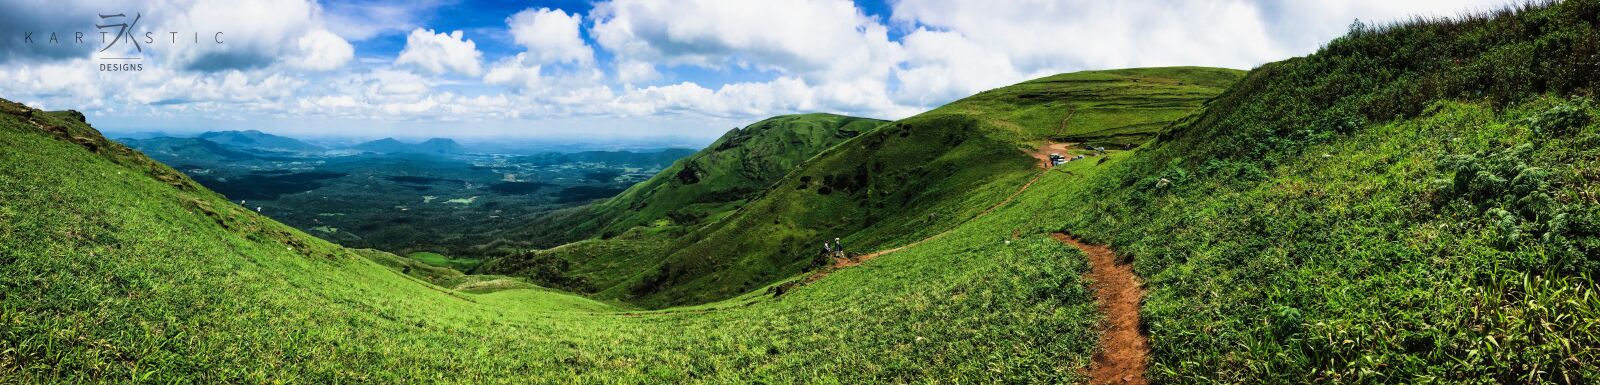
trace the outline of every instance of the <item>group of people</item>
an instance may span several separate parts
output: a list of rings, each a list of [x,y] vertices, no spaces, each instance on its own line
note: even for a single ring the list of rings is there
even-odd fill
[[[825,239],[823,249],[825,255],[835,258],[846,258],[848,257],[839,238],[836,237],[830,242]]]

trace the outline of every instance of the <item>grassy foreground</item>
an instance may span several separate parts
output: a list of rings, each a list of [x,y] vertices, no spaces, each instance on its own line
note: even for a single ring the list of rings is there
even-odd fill
[[[0,383],[171,382],[572,383],[751,382],[786,383],[908,382],[937,378],[965,382],[994,380],[1073,381],[1091,353],[1096,316],[1079,277],[1085,266],[1075,252],[1040,235],[1006,243],[1011,223],[1037,217],[1026,199],[935,242],[841,273],[777,299],[757,293],[706,305],[653,312],[629,311],[580,297],[534,288],[475,293],[453,290],[399,272],[352,251],[319,240],[235,206],[171,170],[104,139],[70,114],[37,112],[6,101],[0,119],[0,176],[11,183],[0,185],[0,362]]]
[[[1358,26],[1314,55],[1262,66],[1159,142],[1062,192],[1081,204],[1063,207],[1064,227],[1082,237],[1111,244],[1133,259],[1149,290],[1143,306],[1151,339],[1153,380],[1178,383],[1600,383],[1600,291],[1595,282],[1600,260],[1600,113],[1592,99],[1600,85],[1592,53],[1600,51],[1600,1],[1569,1],[1556,4],[1535,4],[1452,20],[1417,20],[1393,26]]]

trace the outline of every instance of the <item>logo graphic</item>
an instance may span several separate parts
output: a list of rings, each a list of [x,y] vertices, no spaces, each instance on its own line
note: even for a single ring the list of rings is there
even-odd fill
[[[125,39],[132,42],[138,52],[142,53],[142,47],[137,40],[134,40],[130,31],[135,26],[143,15],[136,13],[131,24],[127,23],[96,25],[97,28],[103,30],[109,28],[118,27],[117,36],[108,42],[99,52],[103,52],[115,45],[116,43]],[[119,13],[110,15],[102,14],[98,15],[102,20],[114,18],[125,18],[125,14]],[[103,37],[106,32],[102,32]]]
[[[96,60],[105,61],[121,61],[108,63],[103,62],[99,64],[99,70],[107,72],[143,71],[143,64],[136,62],[144,59],[144,48],[148,46],[153,48],[160,42],[174,46],[181,44],[201,45],[200,32],[192,32],[192,40],[188,38],[191,32],[139,30],[139,24],[142,19],[142,13],[135,12],[131,18],[125,12],[97,14],[101,21],[94,25],[101,36],[101,48],[96,52]],[[37,44],[60,45],[66,44],[78,46],[94,43],[85,42],[85,31],[67,31],[65,39],[58,37],[58,31],[38,32],[41,37],[48,32],[48,40]],[[113,47],[124,43],[131,43],[135,50],[125,57],[110,56],[124,51],[110,51]],[[30,45],[36,44],[34,31],[23,32],[22,41]],[[211,40],[219,46],[224,43],[224,33],[219,31],[213,34]],[[180,39],[180,34],[186,38]]]

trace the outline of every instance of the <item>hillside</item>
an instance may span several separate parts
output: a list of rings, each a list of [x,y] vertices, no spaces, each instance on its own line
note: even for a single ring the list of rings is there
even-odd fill
[[[974,217],[1037,175],[1040,160],[1030,157],[1051,139],[1076,140],[1152,137],[1165,125],[1195,111],[1208,99],[1223,91],[1242,72],[1222,69],[1179,67],[1084,72],[1051,76],[981,93],[922,114],[884,125],[819,154],[731,215],[695,229],[664,247],[670,255],[628,287],[626,299],[647,306],[699,303],[732,297],[819,266],[820,245],[823,240],[842,238],[847,250],[862,253],[903,245],[947,230]]]
[[[484,271],[522,276],[567,289],[600,293],[607,298],[625,297],[628,287],[643,272],[660,263],[668,252],[668,244],[688,231],[725,216],[765,190],[790,171],[822,151],[884,123],[880,120],[829,114],[801,114],[769,118],[740,129],[731,130],[705,148],[679,160],[644,182],[638,183],[615,197],[587,206],[554,212],[505,234],[495,235],[502,240],[488,246],[495,249],[547,247],[542,250],[519,250],[503,256],[485,266]]]
[[[1132,259],[1147,288],[1143,309],[1152,345],[1151,377],[1156,382],[1275,383],[1312,382],[1393,383],[1596,383],[1600,374],[1600,291],[1594,282],[1600,259],[1600,122],[1593,96],[1600,86],[1594,52],[1600,52],[1600,2],[1571,1],[1550,5],[1533,5],[1455,20],[1419,19],[1392,26],[1359,26],[1313,55],[1262,66],[1163,139],[1061,191],[1060,220],[1065,230],[1088,240],[1111,244]]]
[[[1072,250],[1040,236],[1004,249],[980,226],[880,262],[873,274],[844,271],[777,300],[756,293],[723,303],[651,312],[628,311],[580,297],[513,283],[498,291],[498,279],[456,288],[437,286],[457,276],[380,253],[351,251],[306,235],[234,205],[178,173],[100,136],[73,113],[44,113],[8,101],[0,106],[0,205],[0,349],[0,383],[196,382],[201,383],[432,383],[663,382],[794,383],[829,377],[841,382],[903,382],[936,377],[957,381],[1078,379],[1092,349],[1093,304],[1077,278],[1084,268]],[[996,212],[987,221],[1017,220],[1029,216],[1030,206]]]
[[[587,207],[559,213],[529,224],[503,238],[514,244],[547,247],[591,237],[608,238],[638,226],[657,225],[680,227],[700,225],[707,219],[728,213],[807,159],[824,150],[881,124],[881,120],[826,114],[806,114],[774,117],[726,133],[705,148],[680,159],[645,182],[637,184],[615,197]]]

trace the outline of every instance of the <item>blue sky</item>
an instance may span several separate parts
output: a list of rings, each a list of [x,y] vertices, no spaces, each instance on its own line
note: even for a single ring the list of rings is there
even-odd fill
[[[16,0],[0,5],[0,96],[42,108],[83,110],[97,127],[111,131],[161,130],[176,133],[249,128],[290,135],[363,138],[448,136],[474,141],[507,138],[601,141],[623,137],[705,142],[729,129],[780,113],[829,112],[891,119],[905,117],[979,91],[1061,72],[1148,66],[1193,65],[1248,69],[1263,63],[1311,53],[1358,18],[1379,23],[1415,15],[1447,16],[1499,6],[1504,1],[1272,0],[1149,1],[1009,0],[979,2],[955,0],[614,0],[600,1],[408,0],[317,1],[313,0],[162,0],[136,4],[107,0]],[[142,70],[108,72],[90,45],[45,45],[23,42],[24,33],[93,30],[95,15],[108,11],[142,14],[137,32],[226,33],[222,44],[151,44],[138,50],[118,44],[110,52],[141,57]]]

